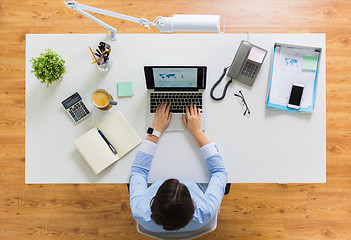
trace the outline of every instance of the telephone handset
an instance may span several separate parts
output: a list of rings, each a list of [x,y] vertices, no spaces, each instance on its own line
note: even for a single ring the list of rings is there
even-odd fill
[[[224,71],[221,76],[219,80],[215,83],[211,90],[211,97],[215,100],[222,100],[226,93],[228,87],[232,80],[233,79],[240,81],[247,85],[252,86],[254,82],[264,60],[266,56],[267,51],[246,41],[242,40],[240,44],[236,54],[232,62],[231,66],[224,69]],[[223,93],[221,97],[217,98],[213,96],[213,92],[215,88],[223,78],[226,72],[227,72],[226,76],[228,76],[230,79],[225,86]],[[226,70],[229,68],[228,72]]]

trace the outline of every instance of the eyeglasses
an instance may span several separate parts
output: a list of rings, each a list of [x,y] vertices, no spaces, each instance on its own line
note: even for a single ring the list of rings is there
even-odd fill
[[[234,96],[239,97],[241,100],[242,105],[245,107],[245,110],[243,115],[246,115],[246,112],[249,116],[250,112],[250,111],[243,95],[241,91],[239,91],[239,94],[234,94]]]

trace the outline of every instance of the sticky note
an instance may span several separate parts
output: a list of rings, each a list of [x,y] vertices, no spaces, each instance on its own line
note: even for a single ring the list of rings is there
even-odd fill
[[[316,71],[317,67],[318,58],[313,56],[303,56],[303,60],[302,69],[304,71]]]
[[[251,49],[250,53],[249,54],[248,59],[258,63],[262,63],[265,57],[267,52],[266,51],[253,46]]]
[[[119,97],[123,97],[132,96],[133,94],[132,82],[119,82],[117,85],[118,91],[118,95]]]

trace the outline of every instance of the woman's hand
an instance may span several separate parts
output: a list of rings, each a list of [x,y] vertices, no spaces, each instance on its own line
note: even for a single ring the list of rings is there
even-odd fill
[[[170,111],[171,104],[166,103],[168,102],[164,102],[158,106],[156,110],[152,127],[153,128],[157,131],[162,132],[168,127],[170,122],[172,113]]]
[[[193,134],[193,135],[199,132],[202,132],[201,127],[201,114],[200,109],[196,107],[197,106],[192,104],[188,107],[186,107],[186,114],[183,114],[183,120],[185,125],[189,131],[189,132]]]
[[[209,143],[208,139],[202,131],[201,126],[201,111],[200,109],[196,107],[196,105],[191,104],[189,108],[187,106],[186,108],[186,112],[185,116],[183,113],[182,117],[185,125],[189,131],[194,137],[198,143],[200,147],[201,147]]]

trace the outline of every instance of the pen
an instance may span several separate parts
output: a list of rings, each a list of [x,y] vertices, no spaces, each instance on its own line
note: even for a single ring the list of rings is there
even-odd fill
[[[101,131],[100,129],[97,129],[99,133],[104,140],[107,144],[111,150],[114,154],[117,154],[117,151],[116,150],[104,135]]]

